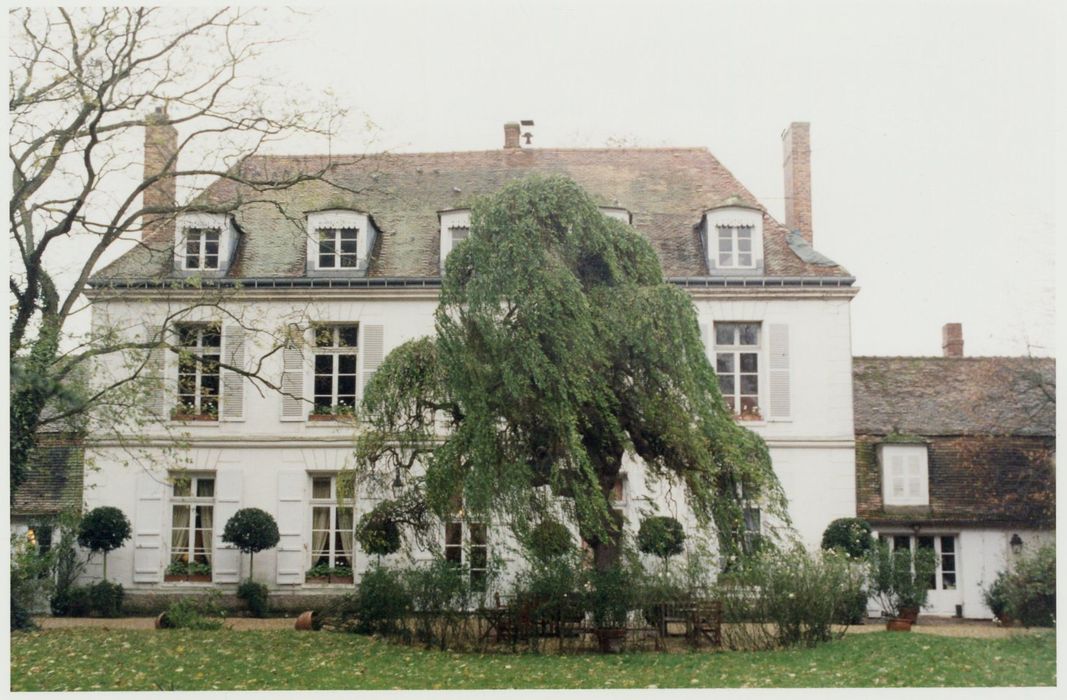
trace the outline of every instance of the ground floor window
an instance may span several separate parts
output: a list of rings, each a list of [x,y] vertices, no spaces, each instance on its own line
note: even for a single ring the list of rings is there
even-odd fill
[[[344,479],[340,485],[338,476],[314,476],[312,480],[312,496],[311,500],[312,520],[311,526],[312,538],[311,563],[312,567],[338,568],[351,570],[353,566],[354,500],[354,480]],[[339,498],[339,487],[342,494]]]
[[[188,564],[193,563],[210,567],[212,558],[213,515],[214,495],[214,478],[209,476],[184,476],[175,479],[172,498],[171,539],[171,564]]]
[[[471,590],[481,592],[487,588],[489,547],[488,536],[488,526],[484,523],[457,521],[445,523],[445,559],[458,565],[466,564],[469,571]]]
[[[907,548],[913,552],[920,547],[934,550],[937,563],[937,568],[926,586],[930,590],[955,590],[957,586],[958,558],[957,538],[953,535],[913,535],[898,534],[881,536],[882,541],[887,542],[892,550]]]

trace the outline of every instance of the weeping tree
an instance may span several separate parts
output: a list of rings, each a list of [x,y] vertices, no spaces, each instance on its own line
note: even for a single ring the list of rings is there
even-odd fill
[[[603,216],[591,198],[568,178],[535,176],[512,183],[473,205],[470,238],[455,247],[447,260],[439,305],[435,314],[436,337],[413,340],[391,352],[368,385],[364,400],[364,428],[357,440],[357,462],[361,477],[373,484],[420,494],[429,512],[443,518],[462,508],[472,519],[493,516],[520,532],[561,506],[593,550],[597,568],[609,567],[616,558],[621,530],[609,502],[627,452],[644,460],[649,477],[680,485],[701,524],[714,524],[723,555],[744,553],[744,504],[758,500],[767,511],[786,519],[785,500],[762,438],[736,424],[723,400],[700,337],[695,309],[686,293],[664,280],[656,255],[648,242],[631,227]]]

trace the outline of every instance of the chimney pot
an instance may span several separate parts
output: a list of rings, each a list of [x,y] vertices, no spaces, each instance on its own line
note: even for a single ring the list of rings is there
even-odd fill
[[[943,326],[942,335],[942,348],[944,357],[963,357],[963,346],[962,323],[947,323]]]
[[[809,244],[813,244],[810,146],[810,122],[794,122],[782,133],[785,207],[785,223],[788,229],[799,231]]]
[[[505,140],[504,149],[517,149],[521,148],[520,137],[521,128],[519,122],[509,122],[504,125]]]

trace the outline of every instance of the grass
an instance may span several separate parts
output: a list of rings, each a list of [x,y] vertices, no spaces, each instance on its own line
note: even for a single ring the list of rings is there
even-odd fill
[[[843,640],[817,647],[766,652],[704,652],[563,656],[523,654],[463,654],[422,650],[340,633],[280,631],[125,631],[80,629],[11,634],[11,690],[16,691],[123,690],[527,688],[1011,686],[1055,685],[1055,633],[1050,631],[1001,639],[978,639],[881,632],[845,636]]]

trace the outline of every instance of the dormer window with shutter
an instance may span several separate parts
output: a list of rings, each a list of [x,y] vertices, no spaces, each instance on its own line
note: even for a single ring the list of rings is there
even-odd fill
[[[365,213],[352,210],[328,210],[308,213],[307,272],[309,276],[361,276],[367,273],[369,257],[378,233],[371,218]]]
[[[177,220],[174,264],[176,273],[190,275],[224,276],[232,263],[232,257],[237,241],[237,231],[230,216],[223,214],[193,212],[180,215]]]
[[[883,444],[881,448],[881,460],[883,489],[883,501],[885,506],[924,506],[929,504],[928,454],[926,444]]]
[[[701,231],[709,273],[713,275],[744,275],[763,274],[763,219],[761,210],[737,203],[706,210]]]
[[[455,246],[468,238],[470,231],[470,209],[454,209],[439,212],[440,228],[440,269],[443,274],[445,261]]]

